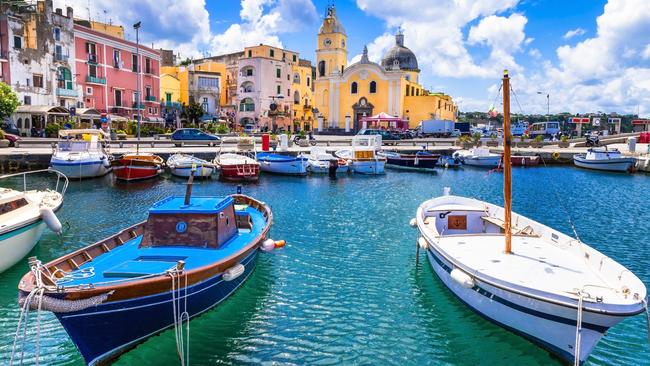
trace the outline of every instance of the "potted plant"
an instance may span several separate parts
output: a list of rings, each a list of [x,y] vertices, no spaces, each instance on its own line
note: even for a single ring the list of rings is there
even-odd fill
[[[558,144],[559,147],[562,148],[568,148],[570,145],[568,136],[564,135],[563,134],[560,138],[560,142]]]
[[[270,147],[274,149],[276,149],[278,145],[279,141],[278,139],[278,135],[276,134],[271,134],[270,137]]]
[[[521,142],[517,143],[517,147],[525,148],[530,146],[530,142],[528,141],[529,137],[527,134],[524,134],[520,136],[520,141]]]
[[[541,135],[539,135],[535,137],[534,142],[531,143],[531,147],[538,148],[544,147],[543,146],[543,136]]]
[[[240,150],[253,150],[253,137],[240,137],[238,140],[237,144],[237,148]]]
[[[462,147],[462,149],[469,149],[473,147],[473,145],[471,141],[471,137],[468,135],[461,135],[456,142],[458,146]]]
[[[55,138],[58,137],[58,132],[61,128],[61,126],[57,123],[48,123],[45,128],[45,133],[47,137]]]
[[[0,130],[0,148],[5,148],[9,147],[10,143],[10,141],[6,139],[5,140],[5,135],[4,131]]]
[[[497,140],[497,136],[495,133],[491,133],[490,136],[490,141],[487,141],[486,144],[489,147],[498,147],[499,144]]]
[[[481,133],[477,132],[472,135],[472,139],[474,146],[478,147],[481,146],[482,142],[481,141]]]

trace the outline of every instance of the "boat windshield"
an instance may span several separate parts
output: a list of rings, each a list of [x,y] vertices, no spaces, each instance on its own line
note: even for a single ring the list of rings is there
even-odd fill
[[[60,151],[77,152],[81,152],[89,150],[90,146],[90,142],[86,141],[77,141],[74,140],[70,141],[63,141],[58,143],[58,150]]]
[[[3,215],[16,210],[17,209],[28,205],[28,201],[24,198],[20,198],[15,200],[7,202],[0,204],[0,215]]]

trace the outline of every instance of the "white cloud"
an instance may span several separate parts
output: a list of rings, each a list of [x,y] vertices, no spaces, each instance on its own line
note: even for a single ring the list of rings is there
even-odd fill
[[[477,25],[472,27],[469,32],[468,41],[470,45],[474,44],[487,45],[492,49],[488,60],[484,62],[483,66],[491,70],[497,69],[505,67],[515,71],[521,69],[514,59],[513,52],[520,50],[521,46],[525,39],[524,27],[527,22],[527,18],[519,14],[514,13],[507,18],[493,15],[483,18]]]
[[[537,49],[535,48],[533,48],[528,51],[529,56],[530,56],[535,59],[541,59],[542,55],[541,52]]]
[[[580,36],[585,34],[586,31],[582,28],[575,28],[577,29],[570,30],[565,33],[563,37],[563,39],[568,40],[574,37]]]

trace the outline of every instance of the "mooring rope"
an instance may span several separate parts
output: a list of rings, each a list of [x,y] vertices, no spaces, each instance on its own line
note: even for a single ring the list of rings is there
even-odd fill
[[[168,271],[171,281],[172,305],[175,337],[177,350],[182,366],[189,365],[189,349],[190,345],[189,338],[189,314],[187,310],[188,284],[187,274],[178,265]],[[183,322],[186,322],[185,336],[183,333]],[[182,305],[181,310],[181,297],[184,297]],[[184,278],[184,283],[182,282]]]
[[[20,338],[20,365],[24,365],[25,342],[27,338],[27,334],[29,319],[29,313],[31,308],[31,304],[35,296],[38,298],[37,313],[37,330],[35,362],[37,366],[39,363],[40,349],[40,315],[42,307],[42,301],[45,287],[42,281],[41,270],[42,265],[39,260],[35,260],[31,266],[30,270],[35,276],[36,285],[32,291],[26,296],[26,301],[22,304],[14,339],[9,365],[13,365],[16,354],[18,341]],[[22,335],[21,332],[21,326],[22,328]]]

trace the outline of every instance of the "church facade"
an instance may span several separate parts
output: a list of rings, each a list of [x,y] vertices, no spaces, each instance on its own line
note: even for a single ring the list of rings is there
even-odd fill
[[[452,120],[456,120],[457,108],[450,96],[440,93],[432,93],[421,86],[418,81],[420,71],[416,56],[404,44],[404,36],[401,31],[396,34],[396,43],[384,56],[380,64],[370,61],[365,47],[360,61],[351,65],[347,63],[347,33],[337,17],[335,8],[330,6],[319,31],[316,53],[316,77],[314,81],[315,95],[315,112],[318,117],[318,130],[348,128],[356,132],[363,127],[363,116],[369,117],[382,112],[408,120],[410,128],[414,128],[423,120],[434,118]]]

